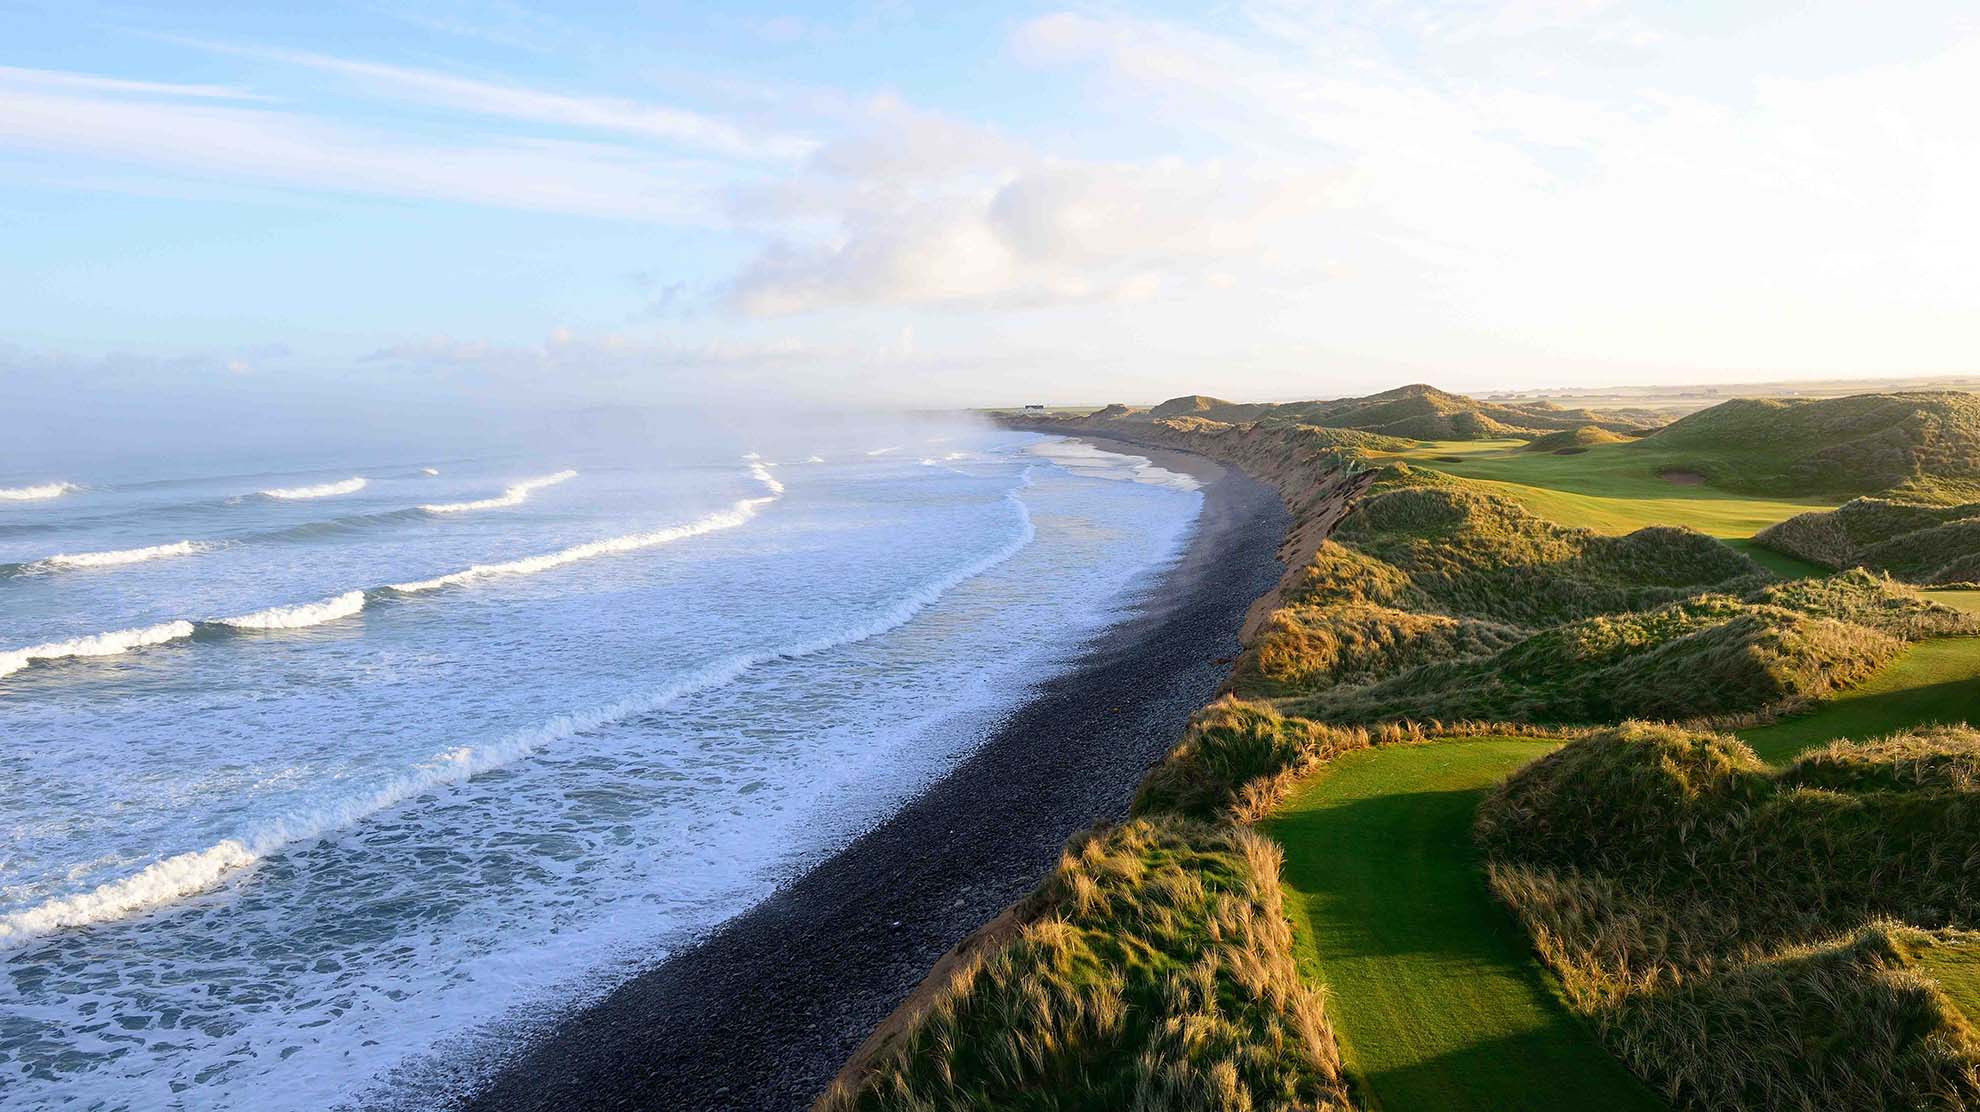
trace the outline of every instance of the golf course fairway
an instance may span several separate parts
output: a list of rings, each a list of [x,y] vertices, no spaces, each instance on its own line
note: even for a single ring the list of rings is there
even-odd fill
[[[1586,1108],[1649,1109],[1663,1105],[1599,1044],[1593,1031],[1569,1012],[1515,920],[1492,896],[1476,859],[1471,829],[1477,805],[1493,783],[1559,744],[1545,739],[1487,737],[1367,749],[1342,756],[1314,775],[1261,829],[1285,847],[1284,877],[1302,974],[1328,990],[1328,1008],[1364,1106],[1396,1112],[1415,1110]]]
[[[1761,758],[1775,764],[1790,760],[1805,750],[1839,738],[1866,739],[1914,727],[1936,724],[1969,723],[1980,717],[1980,637],[1949,637],[1918,642],[1865,682],[1816,706],[1808,713],[1737,733]]]
[[[1633,444],[1601,445],[1567,456],[1527,451],[1523,441],[1438,442],[1393,457],[1408,463],[1478,481],[1494,492],[1513,498],[1536,514],[1560,524],[1619,535],[1652,525],[1685,525],[1720,539],[1742,540],[1797,514],[1838,504],[1834,499],[1794,499],[1740,494],[1700,484],[1680,484],[1659,476],[1655,468],[1674,459]]]

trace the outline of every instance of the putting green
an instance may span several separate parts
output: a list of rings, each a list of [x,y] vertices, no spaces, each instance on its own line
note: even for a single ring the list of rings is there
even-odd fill
[[[1359,751],[1333,761],[1260,828],[1285,846],[1285,876],[1302,974],[1328,989],[1328,1010],[1364,1106],[1399,1112],[1466,1109],[1659,1108],[1662,1104],[1598,1043],[1593,1032],[1569,1012],[1513,916],[1492,897],[1474,851],[1470,824],[1486,790],[1511,771],[1557,747],[1556,741],[1519,738],[1477,738]]]
[[[1808,510],[1835,506],[1835,500],[1774,498],[1743,495],[1706,486],[1677,484],[1657,474],[1666,455],[1634,443],[1597,445],[1568,456],[1525,450],[1523,441],[1432,442],[1419,449],[1383,457],[1480,481],[1527,506],[1538,515],[1563,524],[1621,535],[1649,525],[1687,525],[1721,539],[1745,539],[1782,520]]]
[[[1790,760],[1806,749],[1840,738],[1864,739],[1927,724],[1969,722],[1980,719],[1980,637],[1952,637],[1919,642],[1864,683],[1815,707],[1811,712],[1765,726],[1738,732],[1762,759],[1777,763]],[[1933,592],[1936,597],[1954,592]]]

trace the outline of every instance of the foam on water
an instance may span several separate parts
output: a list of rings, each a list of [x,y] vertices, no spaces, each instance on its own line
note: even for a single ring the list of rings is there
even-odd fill
[[[234,617],[215,619],[212,624],[243,630],[290,630],[307,628],[353,615],[365,608],[366,596],[363,590],[352,590],[331,598],[312,603],[273,607]]]
[[[27,501],[51,499],[78,488],[74,484],[66,482],[53,483],[11,488],[0,488],[0,501]]]
[[[687,694],[721,686],[770,661],[802,658],[880,635],[901,626],[959,584],[1005,562],[1033,541],[1037,532],[1022,501],[1014,491],[1007,496],[1018,525],[1011,540],[988,555],[918,586],[878,613],[833,632],[759,652],[724,657],[666,685],[587,711],[563,716],[480,747],[460,747],[440,753],[379,786],[325,808],[284,816],[206,848],[157,862],[133,876],[111,882],[81,895],[63,898],[0,917],[0,947],[57,928],[101,921],[202,891],[232,872],[290,844],[318,838],[423,792],[510,764],[554,742],[659,709]],[[364,606],[364,592],[355,591],[321,603],[265,611],[219,622],[242,629],[299,629],[356,613]]]
[[[483,499],[452,503],[422,505],[420,509],[428,513],[443,514],[511,507],[522,504],[532,492],[567,481],[577,476],[577,470],[566,469],[557,473],[518,482],[507,487],[502,495]]]
[[[1075,473],[1096,478],[1125,480],[1189,491],[1199,490],[1202,484],[1192,476],[1159,467],[1146,457],[1120,452],[1103,450],[1085,442],[1061,438],[1056,438],[1031,445],[1031,452]]]
[[[0,677],[12,674],[35,662],[50,662],[68,659],[101,657],[117,655],[142,647],[160,644],[192,636],[194,629],[193,623],[182,620],[96,634],[90,636],[0,652]]]
[[[290,488],[274,488],[258,492],[268,498],[284,500],[304,500],[343,495],[357,492],[367,485],[365,477],[353,477],[347,480]]]
[[[673,543],[688,538],[743,525],[753,518],[760,507],[773,501],[783,490],[782,484],[766,476],[766,483],[772,491],[771,497],[739,500],[727,510],[713,513],[690,523],[584,543],[546,554],[497,563],[477,565],[463,570],[428,579],[390,585],[389,589],[402,594],[412,594],[502,577],[534,574],[601,556],[627,553]]]
[[[207,550],[211,545],[190,540],[182,540],[176,542],[128,549],[53,555],[27,565],[30,570],[69,568],[100,568],[143,562],[156,559],[194,554]]]
[[[49,609],[159,599],[181,612],[238,613],[245,598],[324,600],[240,614],[268,637],[215,623],[180,623],[197,653],[134,654],[120,669],[65,669],[0,702],[0,734],[36,738],[34,746],[0,750],[0,823],[12,836],[0,863],[0,1074],[25,1108],[297,1109],[440,1106],[528,1026],[588,999],[769,893],[782,878],[863,831],[963,756],[1086,635],[1117,617],[1186,531],[1201,496],[1142,482],[1108,482],[1024,453],[1032,435],[970,430],[966,465],[920,468],[909,458],[864,457],[860,444],[920,442],[915,433],[891,429],[813,442],[839,466],[780,470],[758,458],[744,481],[719,461],[655,470],[597,460],[567,497],[440,524],[416,511],[382,528],[297,533],[285,546],[232,544],[200,561],[151,560],[107,576],[35,576],[0,585],[21,599],[50,590]],[[273,501],[216,514],[245,535],[294,519]],[[346,583],[492,584],[503,586],[403,601],[399,589],[339,590]],[[763,453],[804,458],[766,440]]]

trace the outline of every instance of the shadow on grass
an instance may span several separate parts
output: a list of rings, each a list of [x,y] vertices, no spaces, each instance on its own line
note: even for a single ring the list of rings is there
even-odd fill
[[[1779,764],[1798,756],[1804,750],[1841,738],[1864,739],[1901,730],[1931,725],[1980,722],[1980,674],[1957,679],[1844,696],[1804,714],[1765,726],[1738,732],[1763,760]],[[1912,654],[1928,653],[1936,646],[1928,642],[1911,650]],[[1878,676],[1870,683],[1903,682],[1901,676],[1888,680]],[[1975,663],[1980,665],[1980,652],[1975,652]]]
[[[1567,1008],[1511,913],[1491,895],[1473,845],[1470,825],[1486,787],[1409,791],[1391,777],[1370,785],[1373,794],[1282,811],[1265,829],[1287,847],[1284,879],[1302,904],[1301,959],[1308,975],[1330,987],[1330,1010],[1344,1035],[1357,1079],[1383,1109],[1658,1108],[1663,1104],[1600,1045],[1591,1029]],[[1505,770],[1480,766],[1469,776],[1455,769],[1429,770],[1431,781],[1454,774],[1490,783]]]

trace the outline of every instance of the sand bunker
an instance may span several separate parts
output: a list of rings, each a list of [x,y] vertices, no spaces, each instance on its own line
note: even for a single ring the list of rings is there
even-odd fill
[[[1705,482],[1705,476],[1699,472],[1677,469],[1679,470],[1667,470],[1659,472],[1659,477],[1672,484],[1691,486],[1700,485]]]

